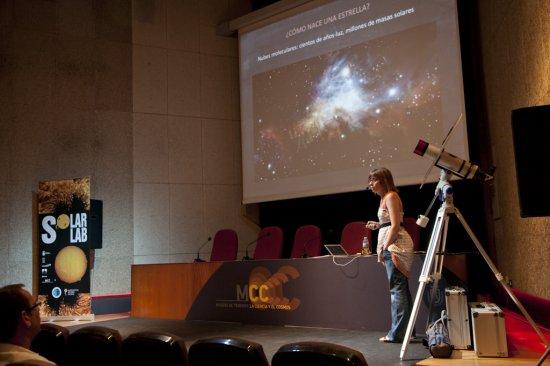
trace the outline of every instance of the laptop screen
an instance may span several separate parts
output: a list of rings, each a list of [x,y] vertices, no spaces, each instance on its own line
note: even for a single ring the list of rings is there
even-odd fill
[[[348,255],[348,254],[344,248],[339,244],[326,244],[328,245],[324,245],[324,246],[331,255]]]

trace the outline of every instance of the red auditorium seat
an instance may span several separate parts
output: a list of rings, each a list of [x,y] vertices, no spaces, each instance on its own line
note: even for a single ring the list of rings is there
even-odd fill
[[[412,239],[413,243],[413,249],[414,251],[418,251],[420,247],[420,228],[416,223],[416,219],[411,217],[405,217],[403,220],[403,225],[406,231],[408,232]]]
[[[319,256],[321,252],[321,245],[322,241],[321,236],[321,232],[320,228],[314,225],[305,225],[298,228],[295,233],[293,246],[291,254],[291,258],[312,257]]]
[[[210,260],[211,261],[229,261],[236,260],[237,256],[238,244],[238,238],[237,234],[234,230],[230,229],[222,229],[217,232],[214,238]]]
[[[279,259],[282,257],[283,243],[283,233],[280,227],[274,226],[270,226],[262,229],[258,235],[258,238],[256,246],[253,257],[255,259]]]
[[[366,222],[360,221],[352,222],[345,225],[341,235],[341,244],[344,248],[348,254],[353,254],[360,253],[362,249],[363,238],[366,236],[369,240],[370,245],[372,245],[372,231],[366,227]]]

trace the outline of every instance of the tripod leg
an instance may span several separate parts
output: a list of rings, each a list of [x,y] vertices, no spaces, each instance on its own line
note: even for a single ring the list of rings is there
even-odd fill
[[[443,220],[443,228],[442,235],[440,239],[440,244],[438,250],[435,254],[435,262],[434,266],[432,280],[433,278],[432,289],[430,295],[429,320],[432,321],[431,316],[432,309],[432,305],[434,301],[435,296],[438,290],[438,285],[441,278],[444,260],[444,254],[446,246],[446,241],[448,230],[449,216],[445,216]],[[433,319],[434,322],[441,315],[438,314],[436,319]]]
[[[471,229],[458,209],[455,208],[455,213],[461,223],[476,246],[478,250],[486,262],[497,279],[504,288],[510,297],[527,320],[535,331],[543,343],[549,348],[549,343],[545,337],[536,325],[536,324],[520,302],[517,298],[513,293],[510,287],[505,283],[504,278],[498,270],[488,255]]]
[[[546,358],[547,358],[550,352],[550,347],[547,346],[546,350],[545,351],[541,357],[538,361],[536,365],[537,366],[541,366]]]
[[[430,241],[419,280],[419,286],[415,298],[412,310],[403,341],[400,352],[400,359],[403,359],[408,347],[410,340],[418,314],[419,309],[423,294],[427,283],[430,279],[430,273],[432,269],[435,255],[439,248],[441,240],[442,229],[442,225],[445,220],[446,214],[445,209],[441,208],[439,209],[431,236]]]

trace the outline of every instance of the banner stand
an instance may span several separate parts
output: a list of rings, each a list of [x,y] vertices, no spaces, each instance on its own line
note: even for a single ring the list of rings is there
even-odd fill
[[[89,239],[90,197],[90,177],[72,179],[40,182],[37,194],[37,207],[38,245],[35,259],[37,257],[38,297],[41,321],[94,320],[91,304],[90,281],[90,244]]]
[[[46,322],[67,321],[94,321],[95,319],[95,315],[93,314],[86,314],[88,315],[75,316],[77,315],[65,316],[41,316],[41,322]]]

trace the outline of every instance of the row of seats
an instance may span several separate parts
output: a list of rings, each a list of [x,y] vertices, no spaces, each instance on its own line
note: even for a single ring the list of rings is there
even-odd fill
[[[293,245],[290,258],[311,257],[320,256],[322,247],[322,237],[320,228],[314,225],[305,225],[298,228],[295,233]],[[259,233],[256,242],[256,246],[253,255],[253,259],[278,259],[282,258],[283,246],[283,232],[281,228],[277,226],[270,226],[262,229]],[[228,261],[237,259],[238,239],[236,232],[230,229],[218,230],[214,238],[210,261]],[[366,228],[366,223],[362,221],[355,221],[347,224],[342,231],[340,243],[348,253],[353,254],[361,252],[362,248],[363,238],[367,237],[372,244],[373,235],[371,230]],[[414,246],[414,250],[418,250],[420,242],[420,231],[413,218],[405,218],[403,224],[413,239]]]
[[[216,337],[198,340],[191,345],[188,351],[182,338],[167,333],[157,332],[143,332],[133,333],[123,340],[117,330],[100,326],[90,326],[79,329],[69,335],[69,330],[55,324],[47,323],[42,325],[41,330],[32,343],[31,349],[61,366],[78,366],[99,365],[105,366],[124,365],[139,365],[194,366],[229,365],[258,366],[269,366],[268,361],[261,345],[257,343],[237,338]],[[318,342],[300,342],[283,345],[273,356],[271,366],[325,365],[346,366],[365,366],[367,362],[361,353],[350,348],[330,343]]]

